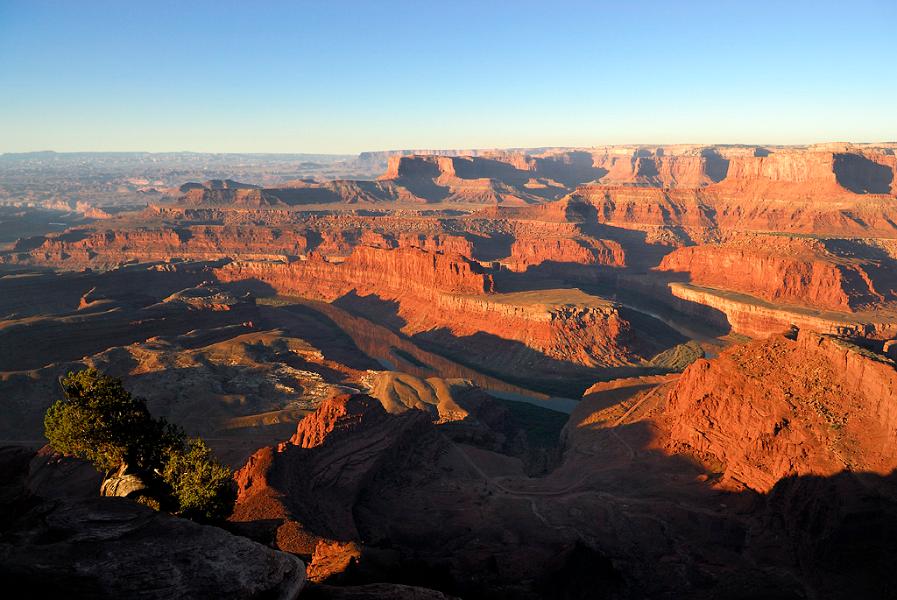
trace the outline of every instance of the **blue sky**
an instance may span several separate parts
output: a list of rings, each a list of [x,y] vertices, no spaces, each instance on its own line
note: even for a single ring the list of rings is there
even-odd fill
[[[0,0],[0,152],[42,150],[117,150],[253,152],[343,152],[403,148],[453,148],[634,143],[807,143],[831,140],[864,141],[897,140],[897,82],[894,44],[897,4],[895,0],[810,1],[620,2],[444,1],[184,2]]]

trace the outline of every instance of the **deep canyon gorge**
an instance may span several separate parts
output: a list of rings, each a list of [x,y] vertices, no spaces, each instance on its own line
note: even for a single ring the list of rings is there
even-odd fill
[[[0,473],[0,574],[47,592],[139,596],[154,560],[163,591],[210,598],[224,585],[231,597],[303,598],[886,598],[897,585],[897,144],[826,143],[808,146],[676,145],[368,153],[315,175],[248,182],[224,178],[166,184],[115,182],[142,200],[125,206],[63,206],[65,224],[52,227],[34,216],[49,206],[21,206],[1,219],[30,223],[26,234],[0,239]],[[44,448],[44,414],[59,394],[60,377],[88,366],[117,377],[157,415],[204,439],[234,471],[235,510],[221,527],[199,525],[121,498],[95,498],[101,477],[84,464]],[[170,553],[147,557],[148,546],[177,539]],[[110,576],[114,568],[135,574],[130,579]]]

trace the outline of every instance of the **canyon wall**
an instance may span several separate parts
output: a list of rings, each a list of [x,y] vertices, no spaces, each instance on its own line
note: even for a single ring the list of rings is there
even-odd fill
[[[689,283],[748,294],[775,303],[793,304],[837,311],[851,312],[860,307],[868,307],[894,299],[889,286],[878,284],[871,278],[862,261],[841,259],[828,253],[822,243],[804,239],[768,238],[750,238],[739,243],[718,245],[714,244],[680,248],[664,257],[657,270],[687,273]]]
[[[608,174],[578,188],[570,198],[594,205],[599,222],[623,228],[651,232],[659,228],[680,228],[696,242],[711,241],[722,231],[777,231],[813,234],[885,237],[893,237],[896,231],[894,197],[897,192],[897,157],[892,147],[866,148],[847,146],[834,151],[827,149],[758,149],[753,153],[734,153],[724,147],[702,149],[704,156],[650,154],[640,156],[638,151],[631,156],[607,155],[599,161],[610,167]],[[717,173],[712,176],[708,172],[710,155],[715,156]],[[677,169],[683,174],[677,178]]]
[[[582,265],[626,267],[625,253],[620,243],[609,240],[597,240],[585,238],[576,239],[564,238],[533,238],[516,240],[511,247],[510,257],[502,262],[513,271],[522,272],[533,266],[537,266],[547,262],[558,263],[573,263]]]
[[[107,267],[126,262],[166,261],[172,259],[216,260],[239,254],[246,257],[280,259],[286,256],[297,256],[306,252],[308,245],[306,236],[298,232],[262,226],[191,226],[179,228],[140,228],[96,231],[84,230],[73,230],[57,236],[22,239],[14,246],[9,261],[54,266],[69,265],[76,268],[80,266]]]
[[[344,261],[332,263],[319,255],[311,255],[308,260],[300,260],[287,263],[247,261],[235,261],[216,270],[217,277],[223,281],[236,281],[254,279],[268,283],[282,294],[304,296],[331,301],[354,289],[387,291],[392,295],[412,294],[427,299],[440,292],[479,294],[493,290],[493,280],[478,264],[461,256],[427,252],[414,247],[389,249],[360,246]]]
[[[897,336],[897,323],[888,315],[867,314],[859,316],[853,316],[847,313],[826,312],[776,305],[747,296],[674,282],[668,285],[672,305],[679,311],[708,321],[737,333],[757,338],[764,338],[774,334],[787,332],[793,327],[807,330],[846,336],[879,339],[887,339]]]
[[[413,335],[436,337],[438,328],[455,339],[475,337],[474,324],[485,332],[553,357],[572,356],[578,364],[626,361],[626,327],[612,322],[620,316],[597,316],[578,300],[568,303],[586,312],[572,316],[560,310],[565,301],[535,310],[532,298],[501,300],[489,294],[552,288],[595,288],[638,280],[629,290],[646,294],[646,304],[660,300],[748,335],[768,335],[793,325],[879,337],[890,334],[889,316],[897,287],[892,250],[887,240],[897,236],[897,204],[892,196],[896,149],[886,146],[834,144],[803,148],[743,146],[628,146],[582,149],[485,150],[452,156],[437,152],[393,154],[380,181],[319,181],[308,177],[265,189],[224,179],[183,185],[174,204],[153,206],[138,214],[111,216],[96,231],[89,226],[20,240],[1,259],[8,264],[103,269],[138,261],[232,261],[217,273],[226,281],[257,279],[276,292],[353,304],[351,309],[389,320],[391,326]],[[575,331],[585,322],[595,322],[595,340],[578,339],[574,349],[563,349],[556,332]],[[552,314],[557,330],[539,330],[537,315]],[[506,316],[506,307],[514,305],[526,316],[518,322]],[[526,322],[540,332],[532,339],[517,331]],[[372,206],[339,208],[337,203],[364,203]],[[788,233],[791,238],[759,235],[764,232]],[[834,238],[815,242],[799,236]],[[446,315],[421,317],[438,309]],[[316,202],[335,206],[307,207]]]
[[[662,154],[644,155],[636,152],[631,156],[606,155],[595,157],[595,165],[607,171],[598,181],[605,185],[627,185],[668,188],[696,188],[706,186],[718,181],[725,176],[729,162],[713,152],[706,152],[702,155],[678,156],[667,156]]]
[[[895,179],[894,154],[856,151],[833,152],[809,150],[787,150],[774,152],[764,156],[742,157],[731,160],[726,178],[721,181],[718,187],[723,194],[741,193],[751,198],[763,197],[775,199],[792,198],[807,198],[815,201],[826,200],[849,194],[895,194]]]
[[[591,184],[577,189],[570,199],[593,205],[599,223],[621,228],[649,232],[649,238],[660,228],[680,228],[687,236],[684,241],[704,242],[717,240],[721,231],[780,232],[855,237],[893,237],[897,232],[894,222],[897,212],[893,199],[886,196],[865,197],[846,193],[840,202],[817,202],[814,198],[772,199],[762,196],[758,198],[742,197],[740,193],[724,194],[722,190],[712,187],[695,190],[651,188]]]
[[[892,196],[897,194],[897,157],[892,146],[835,144],[810,147],[672,145],[668,146],[618,146],[602,148],[466,151],[454,156],[447,152],[408,152],[388,153],[386,171],[375,181],[301,179],[282,183],[279,187],[260,188],[227,180],[185,184],[179,189],[181,206],[227,206],[251,209],[275,209],[312,204],[347,204],[397,202],[413,204],[446,202],[462,204],[517,205],[536,204],[559,199],[581,185],[694,191],[704,188],[723,201],[770,201],[793,200],[834,202],[857,196]]]

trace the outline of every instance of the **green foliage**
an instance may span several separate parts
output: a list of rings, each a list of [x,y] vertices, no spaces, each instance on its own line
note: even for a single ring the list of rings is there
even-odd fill
[[[182,433],[164,421],[152,419],[143,399],[133,397],[124,389],[120,380],[103,374],[94,368],[76,373],[69,373],[62,383],[65,398],[52,404],[45,417],[45,434],[55,451],[90,461],[100,470],[108,472],[124,464],[138,472],[150,472],[160,466],[163,453],[168,445],[181,443]]]
[[[189,440],[185,448],[171,450],[163,472],[163,479],[170,487],[183,515],[200,520],[222,520],[231,514],[235,500],[235,492],[230,468],[219,463],[203,441],[197,438]]]
[[[108,473],[120,469],[137,474],[152,487],[163,491],[160,498],[144,497],[143,504],[175,508],[176,512],[192,518],[213,520],[227,517],[233,507],[235,497],[230,469],[218,462],[201,439],[186,440],[183,431],[161,419],[152,418],[143,399],[134,397],[124,389],[121,381],[91,368],[77,373],[70,373],[61,381],[65,397],[52,405],[45,415],[45,435],[56,452],[90,461],[97,469]]]

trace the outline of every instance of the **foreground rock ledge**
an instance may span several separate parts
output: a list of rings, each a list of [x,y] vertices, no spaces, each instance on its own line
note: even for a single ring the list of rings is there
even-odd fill
[[[28,590],[28,597],[103,598],[264,598],[291,600],[297,597],[305,582],[305,569],[302,560],[215,527],[206,526],[157,512],[128,500],[115,498],[85,498],[45,500],[30,493],[24,479],[32,453],[19,448],[0,448],[0,515],[0,580],[15,586],[4,585],[5,589]]]

